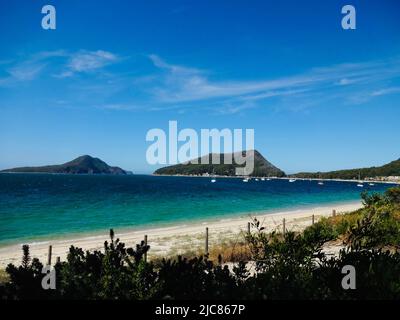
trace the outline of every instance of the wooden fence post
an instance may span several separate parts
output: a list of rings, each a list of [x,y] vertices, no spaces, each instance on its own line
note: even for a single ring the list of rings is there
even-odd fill
[[[61,261],[59,255],[56,259],[56,263],[60,263]]]
[[[209,231],[208,227],[206,227],[206,231],[205,244],[205,254],[208,255],[209,251],[209,246],[208,248],[209,242],[208,244],[209,238]]]
[[[286,232],[286,221],[284,217],[283,219],[283,236],[285,236]]]
[[[48,258],[47,265],[51,265],[52,251],[52,245],[49,245],[48,250]]]
[[[337,210],[333,209],[332,214],[333,217],[337,216],[336,215],[336,211]]]
[[[144,243],[146,247],[148,242],[148,237],[146,234],[144,237]],[[147,250],[144,255],[144,262],[147,262]]]
[[[312,225],[314,225],[315,221],[315,216],[313,213],[312,218]]]
[[[250,222],[248,222],[247,225],[247,232],[250,236],[251,231],[250,233]]]

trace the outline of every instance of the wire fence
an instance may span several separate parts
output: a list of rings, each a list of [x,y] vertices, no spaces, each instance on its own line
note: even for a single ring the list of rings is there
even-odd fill
[[[285,217],[281,219],[283,220],[277,221],[272,216],[271,218],[273,227],[268,231],[270,232],[274,231],[282,233],[284,237],[287,232],[303,230],[306,226],[314,225],[318,221],[321,216],[317,216],[314,214],[310,215],[312,216],[304,217],[287,221]],[[232,246],[232,253],[239,244],[243,238],[244,233],[252,234],[252,228],[255,229],[249,221],[242,230],[241,227],[239,232],[234,236]],[[210,228],[205,226],[204,237],[204,253],[208,255],[210,251]],[[53,245],[49,245],[48,249],[47,258],[47,265],[51,265],[52,263]],[[149,241],[147,233],[143,238],[143,240],[145,245],[152,244]],[[338,215],[337,211],[334,208],[332,211],[332,218]],[[149,257],[147,251],[144,256],[144,260],[148,261]],[[61,257],[57,255],[56,259],[56,263],[61,262]],[[265,222],[265,217],[264,220],[260,222],[260,226],[263,226]],[[301,219],[302,223],[298,223]],[[306,221],[306,224],[303,223]]]

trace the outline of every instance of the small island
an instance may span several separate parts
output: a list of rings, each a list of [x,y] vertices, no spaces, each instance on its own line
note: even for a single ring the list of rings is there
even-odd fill
[[[119,167],[114,166],[110,166],[99,158],[95,158],[88,155],[83,155],[71,161],[67,162],[63,164],[55,165],[51,165],[35,167],[20,167],[8,169],[0,171],[6,173],[41,173],[64,174],[100,174],[123,175],[130,174],[130,172],[124,170]]]
[[[176,175],[199,176],[215,175],[216,176],[236,176],[236,168],[244,166],[235,163],[234,158],[235,160],[234,154],[216,154],[220,159],[220,164],[213,164],[211,160],[213,155],[216,155],[211,153],[207,155],[196,159],[197,164],[190,161],[187,163],[180,164],[164,167],[159,169],[154,172],[155,175]],[[261,153],[254,149],[254,170],[251,176],[264,177],[285,177],[285,172],[275,166],[265,159]],[[224,156],[227,156],[231,159],[233,159],[232,164],[224,164]],[[247,151],[242,151],[242,156],[245,156]]]

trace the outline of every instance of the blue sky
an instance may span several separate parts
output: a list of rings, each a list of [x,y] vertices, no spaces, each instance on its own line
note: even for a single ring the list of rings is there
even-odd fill
[[[327,170],[384,164],[400,157],[399,139],[400,135],[400,1],[394,1],[240,1],[75,1],[9,1],[0,2],[0,168],[61,163],[83,154],[97,156],[111,164],[141,173],[151,172],[156,168],[146,164],[145,153],[149,144],[145,140],[146,132],[153,127],[167,129],[169,120],[177,120],[179,128],[232,128],[255,128],[255,146],[269,160],[287,172],[310,170]],[[41,29],[41,7],[46,4],[55,5],[57,12],[57,30]],[[346,4],[354,5],[357,12],[357,30],[341,29],[341,7]]]

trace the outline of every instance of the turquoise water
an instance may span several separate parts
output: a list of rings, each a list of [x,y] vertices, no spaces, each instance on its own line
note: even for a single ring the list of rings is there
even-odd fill
[[[253,181],[244,184],[241,179],[217,179],[217,183],[211,183],[211,178],[162,177],[141,175],[127,176],[56,175],[55,175],[47,174],[0,174],[0,245],[50,237],[60,237],[74,233],[88,233],[113,229],[150,227],[205,220],[216,219],[248,213],[264,211],[268,212],[336,203],[356,201],[360,199],[360,192],[364,189],[381,192],[390,186],[382,184],[360,188],[353,182],[340,182],[328,181],[321,187],[314,181],[297,181],[291,184],[287,180]]]

